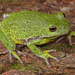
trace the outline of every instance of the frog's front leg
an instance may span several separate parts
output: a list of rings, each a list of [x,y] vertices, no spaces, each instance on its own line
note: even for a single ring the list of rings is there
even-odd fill
[[[47,59],[49,57],[54,59],[58,61],[59,60],[55,57],[54,57],[47,52],[49,51],[42,51],[35,46],[36,45],[38,45],[46,43],[46,42],[50,40],[46,39],[38,39],[36,40],[30,41],[27,45],[32,52],[36,55],[42,58],[44,58],[49,68],[50,67],[51,67]]]
[[[16,46],[14,41],[12,40],[11,36],[9,37],[6,35],[0,30],[0,40],[3,44],[9,51],[11,53],[9,57],[10,57],[10,62],[11,60],[11,54],[14,55],[22,64],[22,62],[18,55],[14,50],[15,50],[15,46]]]
[[[69,40],[69,43],[70,45],[75,44],[75,43],[72,43],[71,39],[72,35],[75,36],[75,31],[72,31],[68,33],[67,36]]]

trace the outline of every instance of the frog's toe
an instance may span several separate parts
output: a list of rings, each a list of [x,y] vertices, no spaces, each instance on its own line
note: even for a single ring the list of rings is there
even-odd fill
[[[27,56],[25,54],[19,51],[17,51],[17,53],[20,57],[20,55]]]
[[[45,60],[48,67],[52,67],[51,66],[46,58]]]
[[[49,50],[43,51],[47,53],[52,52],[56,52],[56,49],[53,49]]]
[[[74,45],[75,43],[73,43],[70,39],[69,41],[69,45]]]
[[[56,58],[56,57],[52,58],[54,59],[58,62],[59,62],[61,61]]]
[[[73,44],[71,40],[69,40],[69,45],[73,45]]]
[[[75,44],[75,43],[72,42],[71,37],[68,37],[69,41],[69,45],[71,45]]]
[[[9,51],[9,55],[10,63],[12,63],[13,62],[12,57],[12,55]]]

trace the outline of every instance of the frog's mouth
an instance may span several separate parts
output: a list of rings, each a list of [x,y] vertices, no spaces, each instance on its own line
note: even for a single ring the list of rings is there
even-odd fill
[[[56,35],[48,36],[42,36],[40,37],[44,38],[47,37],[45,38],[50,37],[58,37],[64,35],[65,35],[71,31],[69,31],[60,35]]]

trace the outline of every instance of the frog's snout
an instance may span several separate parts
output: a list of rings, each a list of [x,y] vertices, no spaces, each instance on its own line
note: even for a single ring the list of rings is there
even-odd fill
[[[58,29],[57,28],[56,26],[52,26],[50,27],[49,28],[50,32],[54,32]]]

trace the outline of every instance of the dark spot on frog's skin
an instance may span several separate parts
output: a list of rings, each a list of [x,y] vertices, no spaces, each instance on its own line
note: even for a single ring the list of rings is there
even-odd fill
[[[19,35],[16,35],[17,39]]]
[[[65,26],[64,29],[66,28]]]
[[[26,23],[32,23],[30,21],[26,21]]]
[[[16,40],[19,41],[19,39]]]
[[[24,31],[25,33],[25,30]]]
[[[10,29],[15,31],[17,29],[14,27],[10,27],[12,28]]]
[[[26,23],[29,23],[27,20]]]
[[[49,27],[50,32],[55,32],[57,30],[56,26],[53,26]]]

